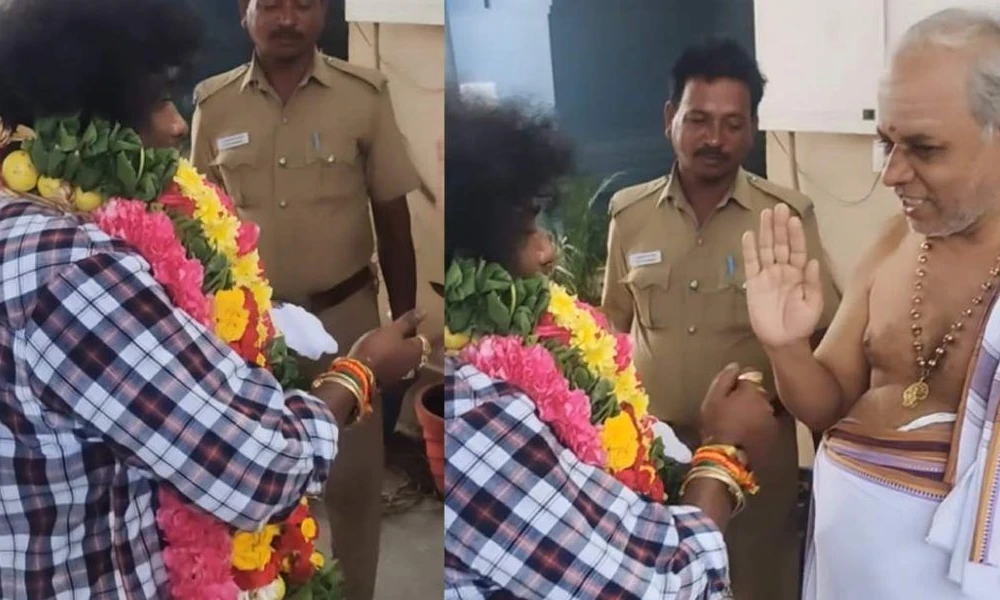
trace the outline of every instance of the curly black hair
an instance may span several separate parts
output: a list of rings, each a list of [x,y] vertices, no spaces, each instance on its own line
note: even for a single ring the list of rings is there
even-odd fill
[[[538,210],[557,200],[550,196],[557,181],[573,170],[573,155],[570,141],[559,133],[553,119],[545,114],[531,109],[523,102],[509,101],[498,104],[450,96],[446,100],[445,131],[445,260],[447,265],[456,257],[482,258],[509,267],[527,237]]]
[[[726,38],[713,38],[687,48],[673,65],[671,73],[672,77],[671,101],[676,104],[680,102],[687,82],[693,79],[703,79],[710,82],[722,78],[734,79],[743,82],[749,91],[751,102],[751,115],[756,119],[759,105],[763,96],[766,80],[760,71],[756,61],[737,41]]]
[[[201,23],[191,7],[182,0],[8,0],[0,3],[0,117],[7,126],[31,125],[40,117],[80,114],[83,121],[98,117],[139,129],[146,126],[154,108],[166,98],[177,78],[188,73],[201,41]]]

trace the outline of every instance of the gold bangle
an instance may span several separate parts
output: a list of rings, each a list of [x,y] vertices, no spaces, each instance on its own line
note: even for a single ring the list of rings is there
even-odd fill
[[[355,406],[350,415],[348,421],[345,425],[348,427],[356,424],[372,413],[371,406],[361,388],[354,380],[344,373],[336,372],[327,372],[317,377],[313,382],[313,390],[328,383],[335,383],[347,389],[355,398]]]
[[[372,397],[356,380],[346,373],[339,373],[338,378],[334,381],[338,381],[356,391],[356,396],[358,400],[358,416],[355,422],[363,420],[373,414]]]
[[[369,380],[371,389],[373,395],[377,388],[377,384],[376,379],[373,372],[369,366],[360,360],[356,362],[362,369],[365,373]]]
[[[734,503],[734,506],[731,512],[731,516],[735,516],[739,514],[744,510],[746,503],[745,496],[735,488],[731,486],[730,482],[725,476],[718,473],[710,472],[701,472],[691,477],[685,481],[684,490],[686,490],[686,484],[695,479],[713,479],[722,483],[725,485],[730,496]]]
[[[705,466],[701,466],[693,469],[689,472],[681,486],[680,492],[682,496],[685,492],[690,481],[701,478],[707,478],[716,480],[724,484],[728,490],[735,503],[735,506],[732,512],[733,516],[737,515],[745,508],[746,502],[746,496],[738,484],[729,473],[722,469]]]
[[[330,380],[334,383],[336,383],[348,389],[354,395],[356,402],[354,407],[349,415],[345,426],[348,427],[355,425],[363,419],[365,415],[364,408],[364,395],[361,389],[354,381],[344,377],[338,377]]]

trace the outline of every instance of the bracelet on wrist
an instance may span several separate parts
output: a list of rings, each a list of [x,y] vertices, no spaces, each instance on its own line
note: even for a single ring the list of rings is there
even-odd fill
[[[720,444],[701,446],[695,451],[691,469],[687,475],[681,488],[681,494],[685,491],[690,481],[701,478],[707,478],[719,481],[726,485],[734,502],[733,516],[745,509],[747,495],[756,495],[759,491],[759,486],[753,474],[747,464],[746,454],[735,446]]]
[[[373,413],[372,398],[375,387],[374,375],[370,369],[360,361],[350,358],[337,358],[332,363],[328,370],[314,379],[311,388],[315,389],[328,383],[335,383],[349,390],[357,402],[345,426],[351,426],[367,418]]]
[[[685,493],[687,488],[691,481],[698,479],[712,479],[723,483],[726,487],[733,502],[732,516],[738,515],[745,508],[746,502],[746,495],[731,475],[723,469],[715,467],[706,466],[702,466],[691,469],[680,488],[681,496]]]

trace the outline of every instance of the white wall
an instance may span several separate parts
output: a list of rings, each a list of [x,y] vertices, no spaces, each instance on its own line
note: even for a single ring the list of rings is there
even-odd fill
[[[411,156],[422,178],[434,196],[435,204],[418,192],[410,194],[409,201],[417,263],[418,292],[417,305],[429,314],[421,330],[433,340],[443,332],[443,301],[430,287],[429,282],[443,282],[444,222],[444,65],[445,55],[443,26],[404,24],[378,24],[366,23],[352,23],[349,41],[349,59],[354,63],[372,68],[379,68],[388,78],[396,116],[401,130],[409,145]],[[383,285],[382,298],[384,311],[388,312]]]

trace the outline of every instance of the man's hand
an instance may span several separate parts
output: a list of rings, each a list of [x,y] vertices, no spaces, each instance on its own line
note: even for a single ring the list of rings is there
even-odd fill
[[[351,349],[349,356],[360,360],[371,368],[380,386],[390,386],[398,382],[407,374],[420,364],[425,342],[417,334],[417,328],[426,315],[417,311],[410,311],[392,323],[369,332],[360,338]]]
[[[751,231],[743,235],[743,250],[746,276],[748,309],[754,332],[764,347],[773,349],[808,340],[818,324],[823,310],[823,298],[818,259],[808,260],[804,230],[800,218],[790,216],[790,209],[782,203],[773,210],[765,209],[761,214],[759,242]]]
[[[758,385],[738,379],[742,371],[736,363],[729,365],[717,375],[704,399],[701,410],[701,444],[727,444],[742,447],[754,462],[766,461],[770,448],[780,431],[780,423],[768,398]]]

